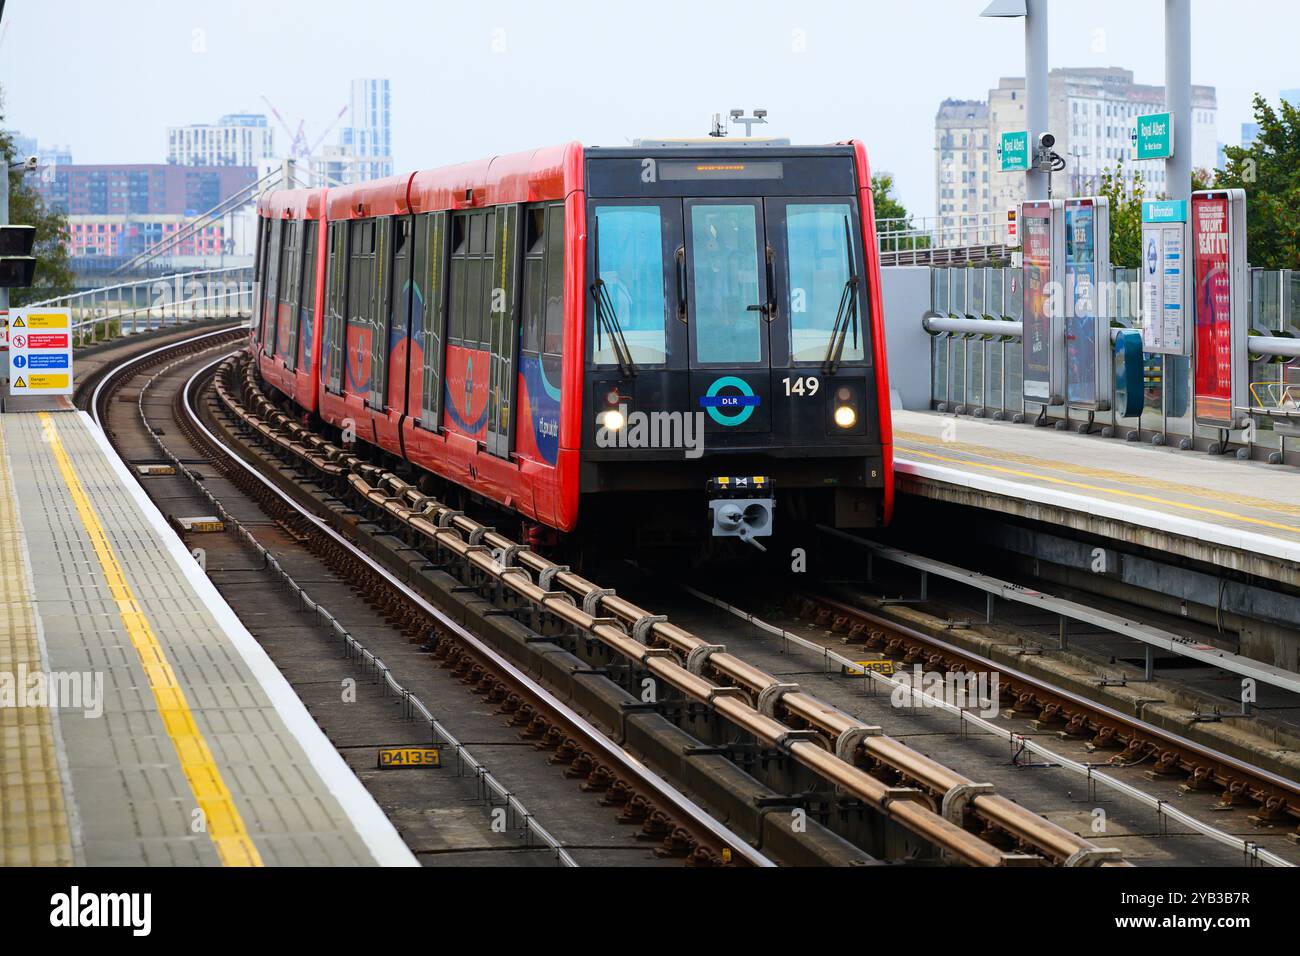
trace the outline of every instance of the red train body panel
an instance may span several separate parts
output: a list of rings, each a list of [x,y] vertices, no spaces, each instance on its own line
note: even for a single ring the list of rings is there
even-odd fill
[[[581,499],[594,488],[586,452],[592,447],[593,356],[588,354],[590,261],[587,159],[601,152],[571,143],[334,189],[271,192],[259,201],[258,301],[250,344],[264,380],[302,411],[379,448],[536,522],[567,533],[578,525]],[[879,455],[879,521],[888,521],[893,505],[892,437],[881,295],[869,167],[861,142],[841,145],[852,156],[865,270],[865,303],[873,361],[865,369],[874,402],[871,453]],[[483,294],[508,300],[475,310],[462,304],[478,281]],[[563,247],[547,245],[560,230]]]

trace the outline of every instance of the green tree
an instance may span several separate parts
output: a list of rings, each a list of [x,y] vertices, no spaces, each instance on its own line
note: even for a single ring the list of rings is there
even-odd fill
[[[49,209],[41,196],[26,178],[37,174],[10,167],[8,180],[9,196],[9,220],[11,224],[32,225],[36,228],[33,254],[37,260],[32,288],[10,289],[10,305],[17,306],[73,292],[75,285],[75,277],[69,263],[68,245],[70,237],[66,215],[61,211]],[[8,166],[26,157],[15,157],[12,135],[0,129],[0,153]]]
[[[1300,158],[1300,110],[1283,100],[1277,111],[1258,93],[1254,98],[1254,114],[1261,131],[1250,147],[1226,147],[1227,167],[1216,171],[1214,188],[1241,188],[1247,191],[1247,248],[1251,265],[1268,269],[1300,269]]]
[[[893,193],[895,182],[890,174],[874,174],[871,179],[877,233],[881,236],[882,248],[890,250],[924,248],[929,246],[929,237],[910,234],[914,228],[911,215]],[[900,237],[899,233],[909,233]]]
[[[1110,233],[1109,238],[1111,263],[1118,268],[1136,268],[1140,266],[1141,258],[1142,203],[1145,196],[1145,183],[1140,172],[1135,170],[1131,178],[1126,177],[1122,157],[1113,169],[1107,168],[1102,171],[1100,193],[1109,200]]]

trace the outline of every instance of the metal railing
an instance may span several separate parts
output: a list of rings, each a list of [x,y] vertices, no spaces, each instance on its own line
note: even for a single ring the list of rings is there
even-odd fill
[[[188,272],[142,279],[57,297],[30,304],[28,307],[68,308],[71,313],[75,347],[163,327],[210,319],[247,317],[252,311],[252,269],[249,265]]]
[[[1247,375],[1250,406],[1234,408],[1239,427],[1226,429],[1198,424],[1193,414],[1194,368],[1189,357],[1144,353],[1142,412],[1126,418],[1110,402],[1097,409],[1026,402],[1023,392],[1023,352],[1021,340],[1021,270],[1007,267],[936,267],[931,270],[931,310],[942,318],[927,321],[931,335],[931,407],[981,417],[1023,421],[1029,415],[1060,428],[1218,453],[1236,452],[1240,458],[1260,458],[1275,464],[1300,464],[1300,410],[1293,399],[1300,399],[1300,272],[1252,269],[1248,286],[1249,369]],[[1112,296],[1111,338],[1125,328],[1138,328],[1138,270],[1114,269],[1114,287],[1124,293]],[[1109,350],[1105,375],[1114,382],[1114,350]]]
[[[929,217],[883,218],[876,220],[878,248],[882,252],[896,252],[924,248],[949,248],[971,246],[1003,246],[1007,238],[1005,213],[980,212],[976,213]]]
[[[293,162],[289,161],[229,196],[212,208],[189,219],[182,228],[166,236],[123,263],[115,270],[114,275],[123,275],[139,269],[144,269],[175,252],[204,228],[257,199],[263,192],[278,188],[295,188],[299,183]]]

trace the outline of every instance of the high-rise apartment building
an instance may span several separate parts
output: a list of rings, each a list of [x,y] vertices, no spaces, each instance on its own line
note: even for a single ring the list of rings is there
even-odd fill
[[[347,125],[340,130],[339,145],[350,160],[337,162],[337,170],[350,182],[382,178],[394,173],[390,117],[390,85],[388,79],[353,79],[352,83]]]
[[[1054,175],[1053,186],[1056,197],[1090,195],[1099,192],[1103,171],[1116,169],[1122,161],[1127,179],[1140,172],[1148,197],[1167,192],[1163,161],[1133,161],[1132,137],[1137,116],[1166,110],[1164,87],[1135,84],[1131,70],[1112,68],[1055,69],[1049,75],[1049,129],[1056,137],[1055,151],[1066,161],[1066,169]],[[980,213],[990,222],[1025,198],[1025,174],[1020,172],[999,173],[999,149],[1002,133],[1026,130],[1024,78],[1003,78],[985,101],[944,100],[936,117],[936,209],[941,229],[954,230]],[[1176,148],[1191,148],[1193,168],[1211,169],[1218,165],[1217,102],[1214,87],[1193,86],[1193,129],[1175,131]],[[981,177],[987,169],[988,188],[970,189],[984,184],[964,181],[971,173]],[[962,154],[961,137],[971,144]],[[979,237],[966,237],[965,242],[987,241]],[[955,144],[953,150],[944,150],[944,142]]]
[[[981,214],[987,211],[990,201],[990,121],[988,104],[980,101],[948,99],[941,104],[935,123],[936,177],[936,211],[939,222],[941,245],[965,245],[962,234],[977,224]]]

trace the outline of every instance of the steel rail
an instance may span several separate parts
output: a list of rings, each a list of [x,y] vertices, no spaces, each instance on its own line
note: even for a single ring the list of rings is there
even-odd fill
[[[228,408],[274,445],[343,479],[359,496],[532,604],[590,635],[767,744],[938,845],[975,865],[995,865],[1016,861],[937,812],[937,803],[977,785],[836,709],[799,693],[797,689],[621,598],[431,498],[397,476],[319,438],[274,408],[257,387],[250,364],[244,366],[244,392],[255,400],[266,420],[242,408],[217,377],[216,391]],[[988,822],[1060,863],[1093,864],[1114,855],[1004,798],[992,799],[970,801],[971,810]],[[891,787],[854,765],[859,752],[927,790]],[[789,713],[812,730],[801,730],[778,721],[777,713]],[[782,704],[793,692],[804,708],[798,714]],[[731,679],[731,684],[714,684],[705,674]],[[279,434],[269,419],[298,440]],[[615,620],[597,617],[597,609],[613,615]]]
[[[1294,693],[1300,693],[1300,675],[1295,672],[1185,638],[1175,633],[1080,603],[930,558],[866,540],[825,525],[817,525],[818,530],[868,551],[872,556],[965,585],[1010,602],[1032,607],[1102,629],[1123,637]]]
[[[1247,858],[1261,861],[1277,867],[1294,867],[1293,863],[1249,841],[1211,826],[1162,800],[1115,777],[1097,770],[1097,765],[1075,761],[1025,736],[1009,730],[909,684],[907,688],[913,700],[923,700],[927,706],[953,714],[983,731],[1021,746],[1033,753],[1129,797],[1219,843],[1241,850]],[[750,613],[688,586],[684,586],[685,590],[698,599],[724,610],[766,632],[805,649],[814,651],[851,673],[864,670],[859,663],[824,646],[767,622]],[[901,684],[895,678],[867,669],[864,676],[895,691]],[[1019,676],[1017,672],[987,660],[988,665],[998,669],[1000,673]],[[918,632],[918,638],[941,647],[950,646]],[[900,628],[899,624],[877,617],[883,627]],[[953,649],[973,660],[986,660],[965,651]],[[869,618],[876,616],[861,611]]]
[[[196,360],[203,352],[223,347],[227,343],[217,343],[198,353],[181,357],[155,372],[140,389],[136,404],[141,421],[164,457],[206,498],[224,522],[237,531],[263,560],[263,568],[275,572],[298,597],[301,606],[340,638],[348,655],[354,654],[369,664],[386,686],[400,698],[409,715],[418,712],[427,723],[434,740],[456,753],[458,770],[468,766],[481,787],[495,794],[522,825],[528,839],[535,837],[553,853],[558,864],[565,867],[579,867],[578,863],[564,847],[490,771],[448,730],[432,714],[419,698],[401,685],[384,662],[347,631],[332,613],[318,601],[312,600],[306,590],[294,580],[281,564],[176,455],[148,425],[144,409],[144,396],[160,377],[179,365]],[[182,350],[205,339],[241,328],[200,334],[127,359],[108,370],[92,395],[92,414],[102,431],[99,415],[101,390],[118,388],[126,373],[134,369],[139,374],[140,366],[165,352]],[[187,407],[189,390],[195,380],[193,376],[183,390]],[[203,369],[222,361],[220,357]],[[104,391],[105,400],[111,391]]]
[[[89,413],[97,426],[103,431],[104,425],[100,415],[101,395],[110,384],[130,369],[147,362],[152,358],[163,356],[167,352],[186,347],[216,336],[230,335],[248,326],[241,324],[234,326],[210,331],[179,341],[166,344],[126,359],[102,373],[91,395]]]
[[[559,717],[592,747],[630,776],[636,779],[658,798],[748,863],[757,867],[774,867],[773,862],[719,822],[670,783],[613,742],[606,735],[562,701],[407,585],[361,549],[287,494],[211,432],[188,404],[192,423],[206,439],[335,544],[343,548],[462,642]],[[199,372],[207,371],[223,360],[219,358]]]

